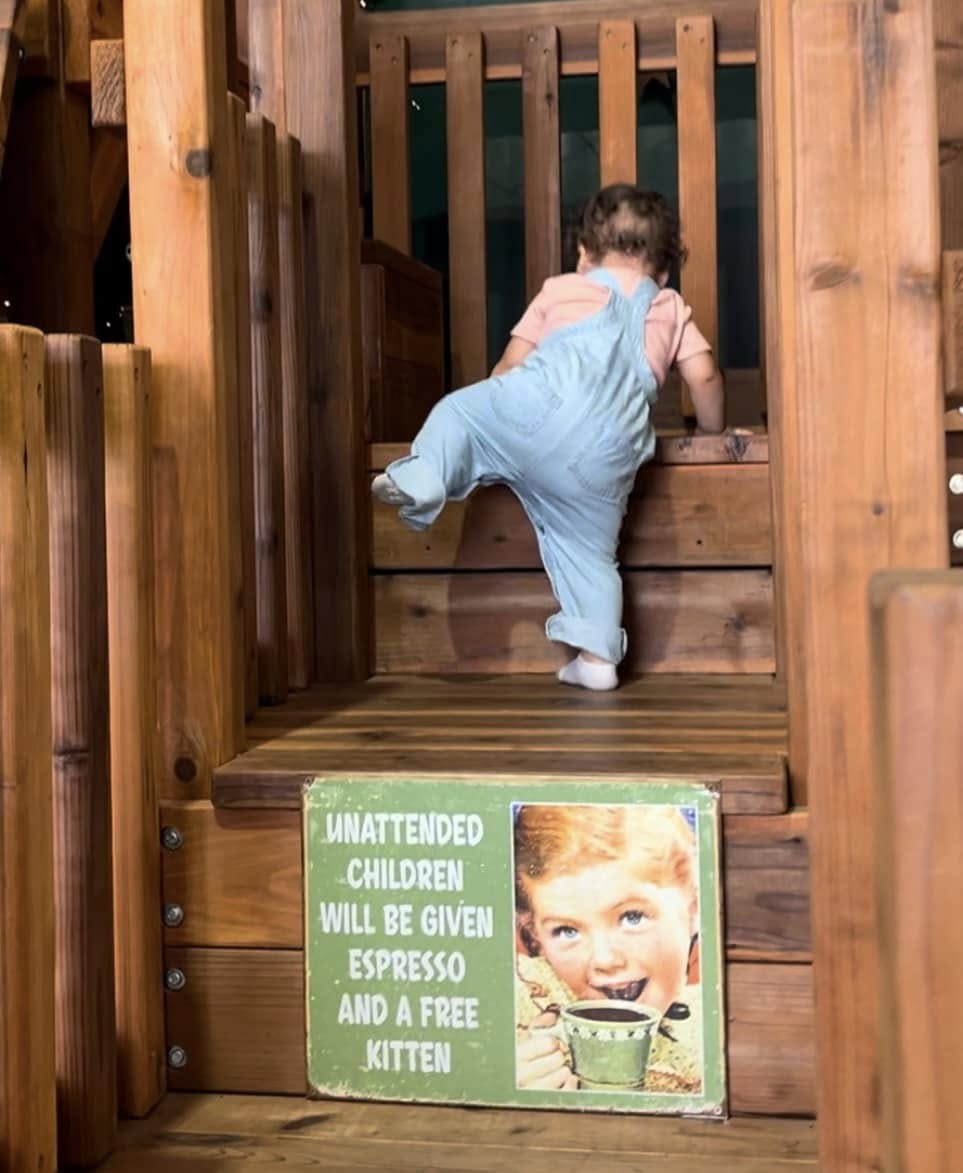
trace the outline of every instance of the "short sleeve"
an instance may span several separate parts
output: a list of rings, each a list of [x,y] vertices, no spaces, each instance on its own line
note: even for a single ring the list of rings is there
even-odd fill
[[[530,304],[521,318],[511,331],[511,335],[536,346],[540,343],[545,327],[547,308],[547,300],[544,287]]]
[[[690,307],[682,304],[680,298],[680,305],[683,311],[683,317],[679,327],[679,340],[674,360],[677,364],[698,354],[712,351],[711,346],[692,319]]]

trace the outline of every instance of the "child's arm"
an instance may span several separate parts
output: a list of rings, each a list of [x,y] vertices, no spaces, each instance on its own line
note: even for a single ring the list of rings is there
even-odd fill
[[[697,431],[701,433],[718,434],[725,430],[725,386],[723,376],[711,351],[703,351],[677,363],[678,370],[689,391],[696,415]]]
[[[519,337],[513,335],[501,357],[492,369],[492,376],[504,374],[523,363],[528,356],[535,348],[534,344]]]

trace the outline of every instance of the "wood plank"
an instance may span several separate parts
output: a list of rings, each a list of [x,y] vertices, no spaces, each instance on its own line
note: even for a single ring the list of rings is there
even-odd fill
[[[624,525],[620,556],[623,567],[734,566],[770,566],[772,561],[769,476],[765,465],[728,466],[652,465],[642,470]],[[374,505],[371,566],[376,570],[431,569],[539,569],[541,564],[534,532],[517,498],[504,486],[478,489],[465,503],[451,502],[428,532],[416,533],[399,522],[395,508]]]
[[[279,131],[296,135],[302,146],[306,211],[306,302],[311,316],[305,326],[308,342],[312,429],[315,614],[328,619],[316,629],[316,669],[320,680],[365,679],[370,666],[370,598],[367,580],[368,486],[365,479],[360,297],[356,97],[351,63],[356,5],[350,0],[335,0],[321,7],[312,0],[261,0],[251,15],[251,69],[258,82],[252,93],[256,108],[274,121]],[[272,106],[283,91],[284,109]]]
[[[963,882],[958,844],[963,827],[963,805],[958,782],[963,775],[963,727],[960,722],[958,700],[963,693],[963,572],[895,573],[877,576],[871,587],[874,740],[877,747],[875,781],[877,816],[876,872],[887,896],[880,909],[881,1004],[886,1026],[882,1041],[883,1148],[885,1167],[912,1173],[949,1173],[963,1165],[963,1138],[954,1124],[953,1079],[963,1041],[963,1017],[958,996],[958,977],[963,959],[963,926],[955,916],[938,922],[924,910],[941,907],[947,892],[959,891]]]
[[[630,20],[600,21],[598,50],[599,120],[599,161],[601,186],[619,182],[635,184],[637,179],[637,54],[634,23]]]
[[[957,250],[963,248],[963,14],[955,0],[934,0],[933,17],[936,51],[936,80],[937,126],[939,146],[939,172],[941,245],[942,249]]]
[[[0,174],[2,170],[8,129],[13,105],[15,84],[20,64],[21,44],[25,23],[25,11],[24,0],[6,0],[6,4],[0,9]]]
[[[796,480],[783,486],[796,502],[791,542],[798,542],[802,607],[793,620],[803,626],[808,696],[808,796],[814,844],[812,898],[817,1016],[815,1035],[822,1059],[818,1084],[821,1160],[824,1167],[866,1171],[880,1168],[880,1013],[873,831],[866,821],[873,807],[868,580],[879,569],[941,567],[946,562],[945,488],[942,465],[938,205],[932,28],[926,0],[907,0],[897,13],[878,0],[854,0],[837,6],[806,2],[793,6],[793,56],[775,64],[791,71],[794,112],[793,178],[797,201],[795,250],[781,259],[794,273],[786,310],[796,314],[799,450]],[[826,200],[828,189],[847,192],[847,199]],[[844,439],[858,431],[862,439],[856,450]]]
[[[943,251],[942,260],[943,349],[944,361],[944,384],[947,397],[963,397],[963,249]]]
[[[161,978],[160,881],[156,779],[157,745],[155,727],[153,536],[150,417],[151,353],[142,347],[112,346],[103,347],[107,589],[110,693],[110,749],[118,1083],[119,1111],[126,1116],[146,1116],[165,1091],[163,993]]]
[[[313,592],[310,439],[306,341],[304,335],[305,310],[301,148],[297,139],[286,135],[278,139],[278,217],[283,434],[284,454],[283,462],[288,656],[288,682],[292,688],[305,688],[314,678],[315,624],[313,606]]]
[[[243,623],[242,666],[244,682],[244,713],[249,719],[256,710],[258,702],[257,583],[256,528],[254,494],[254,411],[252,377],[252,335],[248,208],[248,173],[246,111],[243,101],[235,95],[228,94],[228,117],[231,155],[230,159],[235,293],[235,330],[238,481],[231,491],[237,494],[236,518],[239,529]]]
[[[526,297],[531,301],[547,278],[558,274],[561,267],[561,191],[559,113],[558,35],[557,28],[539,26],[521,32],[523,69],[522,80],[524,176],[524,199]]]
[[[243,646],[241,602],[232,589],[237,531],[230,517],[229,442],[237,409],[228,381],[234,339],[229,168],[212,166],[213,157],[229,155],[222,4],[181,0],[125,0],[125,21],[134,301],[137,341],[152,350],[155,517],[156,631],[159,724],[161,740],[160,793],[192,798],[207,794],[212,768],[231,757],[243,742],[243,673],[235,669],[235,651]]]
[[[449,256],[458,260],[449,271],[451,378],[453,386],[462,387],[480,380],[488,373],[485,149],[483,96],[484,46],[480,32],[470,32],[449,37],[446,43],[446,128],[448,195]]]
[[[98,257],[127,184],[127,144],[126,133],[118,130],[98,129],[92,135],[90,186],[91,198],[92,237],[91,241],[92,255]]]
[[[676,27],[677,43],[679,205],[683,238],[690,253],[680,275],[682,296],[692,309],[694,320],[714,351],[718,356],[718,259],[717,236],[715,79],[715,36],[712,18],[708,16],[686,16],[678,19]],[[695,414],[687,389],[682,385],[682,415],[688,418]]]
[[[161,824],[180,831],[181,846],[163,853],[164,903],[176,903],[186,911],[180,926],[164,929],[167,946],[190,946],[301,948],[304,942],[302,845],[300,815],[296,810],[221,811],[204,802],[166,803],[161,812]],[[772,816],[727,816],[723,822],[727,957],[731,960],[803,961],[811,958],[808,912],[808,817],[804,811]]]
[[[192,949],[167,949],[165,964],[178,966],[187,978],[183,989],[168,994],[169,1040],[187,1050],[187,1066],[171,1073],[171,1084],[181,1090],[301,1094],[305,1090],[304,1053],[303,956],[300,950]],[[726,969],[729,992],[728,1050],[731,1086],[730,1106],[734,1112],[812,1114],[814,1102],[813,1010],[810,966],[732,964]],[[246,1023],[244,1031],[237,1030],[238,1021]]]
[[[370,121],[372,168],[373,234],[377,238],[407,254],[411,252],[411,190],[409,148],[408,49],[405,37],[376,37],[370,47]]]
[[[89,79],[91,90],[91,119],[93,127],[125,127],[127,118],[126,105],[124,43],[122,39],[91,41],[89,48]]]
[[[496,578],[473,574],[418,576],[403,575],[379,576],[374,581],[377,648],[376,671],[385,673],[552,672],[567,659],[563,648],[546,640],[543,624],[556,607],[545,575],[534,573],[502,573]],[[624,672],[766,672],[774,670],[770,576],[766,571],[628,572],[625,576],[625,622],[630,642]]]
[[[123,0],[60,0],[63,44],[63,77],[67,85],[94,86],[96,75],[95,47],[100,40],[123,38]],[[121,88],[123,85],[123,75],[121,70]]]
[[[0,324],[0,681],[0,909],[0,1165],[9,1169],[55,1169],[56,1162],[55,945],[52,795],[52,757],[49,562],[44,410],[44,343],[38,331]]]
[[[522,65],[518,29],[550,23],[559,27],[562,74],[597,74],[599,9],[596,0],[544,0],[540,2],[469,6],[468,10],[452,7],[444,10],[384,11],[376,9],[360,13],[354,53],[358,84],[367,84],[369,44],[371,37],[394,34],[409,38],[411,83],[445,81],[445,43],[447,36],[481,31],[486,45],[486,80],[522,76]],[[676,63],[675,10],[653,0],[613,0],[603,13],[607,19],[632,19],[636,27],[640,70],[671,69]],[[716,26],[720,64],[751,64],[755,59],[755,5],[741,0],[703,0],[698,11],[712,17]]]
[[[62,75],[62,58],[60,46],[61,28],[61,0],[25,0],[25,10],[22,41],[23,55],[21,66],[21,76],[47,80],[59,80]]]
[[[282,389],[280,285],[278,241],[278,171],[275,127],[260,114],[247,114],[246,140],[250,282],[251,359],[256,554],[258,666],[258,690],[261,704],[283,703],[288,691],[287,580]]]
[[[96,340],[77,336],[49,336],[45,345],[47,478],[49,508],[55,899],[57,939],[56,982],[58,1160],[66,1165],[92,1166],[102,1159],[113,1147],[117,1106],[117,1055],[114,1010],[114,953],[112,889],[109,700],[103,388],[100,348]]]

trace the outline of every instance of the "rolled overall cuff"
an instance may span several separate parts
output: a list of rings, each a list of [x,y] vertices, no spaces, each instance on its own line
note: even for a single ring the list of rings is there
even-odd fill
[[[627,644],[626,632],[621,628],[608,628],[587,619],[569,617],[559,613],[549,618],[546,624],[546,634],[549,639],[586,651],[615,664],[620,663],[625,655]]]
[[[401,518],[412,530],[421,531],[429,527],[442,511],[446,501],[446,487],[439,475],[423,456],[411,455],[392,462],[385,471],[397,487],[411,499],[413,503],[400,506],[399,513]]]

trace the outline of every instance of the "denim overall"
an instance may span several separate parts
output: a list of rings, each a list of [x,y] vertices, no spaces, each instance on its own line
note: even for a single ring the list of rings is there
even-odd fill
[[[411,447],[411,455],[392,463],[386,471],[412,502],[401,507],[400,516],[414,530],[426,529],[449,500],[462,500],[479,484],[507,484],[520,500],[536,531],[542,560],[561,610],[546,622],[547,637],[618,663],[625,656],[626,638],[622,623],[622,588],[617,559],[620,529],[639,467],[653,456],[656,441],[649,414],[659,389],[644,352],[644,321],[659,286],[645,277],[630,299],[623,296],[616,276],[598,268],[587,276],[612,291],[606,305],[591,317],[551,333],[520,366],[447,395],[436,404]]]

